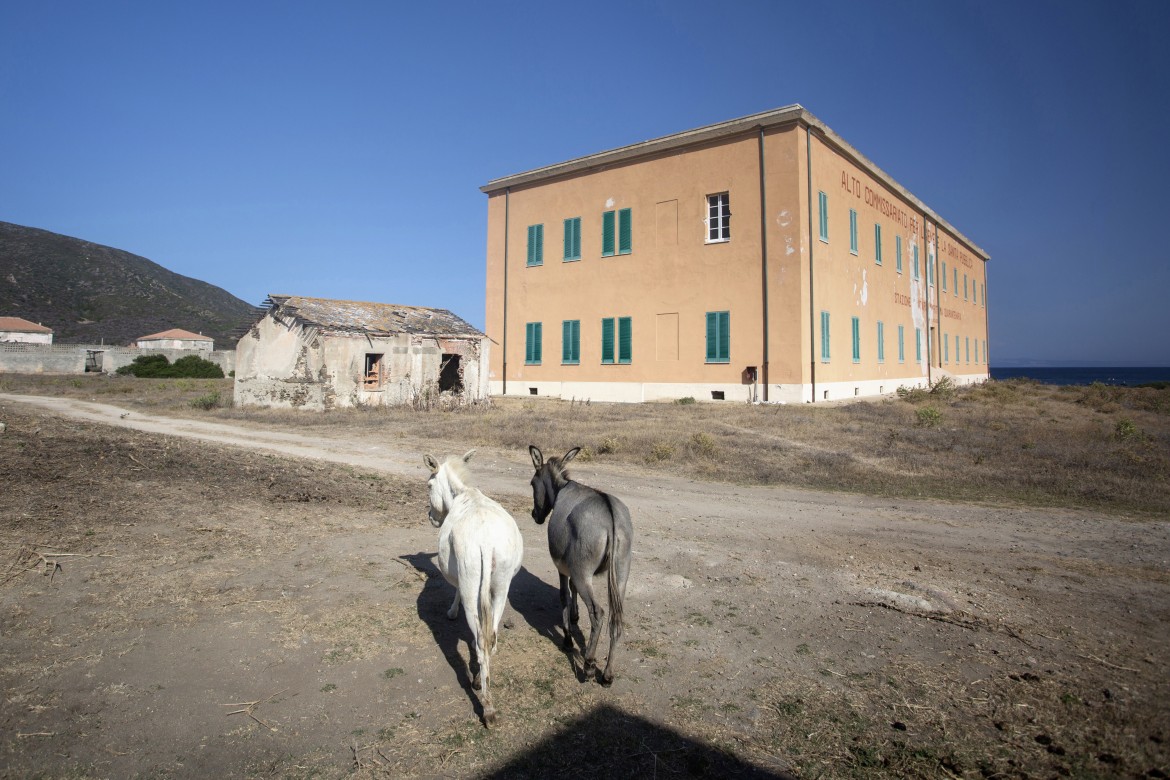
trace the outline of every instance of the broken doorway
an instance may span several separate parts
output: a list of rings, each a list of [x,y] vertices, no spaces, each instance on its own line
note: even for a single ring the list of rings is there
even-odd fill
[[[456,354],[443,353],[439,379],[439,386],[440,392],[450,391],[459,394],[463,393],[463,387],[461,363],[461,356]]]

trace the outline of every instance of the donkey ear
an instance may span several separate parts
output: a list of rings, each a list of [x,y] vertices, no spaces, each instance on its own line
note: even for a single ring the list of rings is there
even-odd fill
[[[580,451],[581,447],[575,447],[567,452],[565,456],[561,460],[562,465],[566,464],[575,458]]]
[[[462,458],[463,462],[469,462],[472,457],[477,451],[474,449],[470,449]]]
[[[429,454],[425,454],[424,457],[424,462],[430,469],[432,473],[436,473],[439,469],[439,465],[435,458]]]
[[[543,464],[543,456],[540,450],[536,446],[530,445],[529,448],[529,452],[535,469],[539,470]]]

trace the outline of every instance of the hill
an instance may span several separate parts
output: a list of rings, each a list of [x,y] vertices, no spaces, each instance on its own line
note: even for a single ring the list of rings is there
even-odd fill
[[[0,315],[18,316],[54,329],[54,343],[88,343],[131,344],[139,337],[177,327],[213,337],[217,349],[231,349],[245,328],[259,317],[256,307],[211,284],[174,273],[148,259],[121,250],[35,228],[0,222]]]

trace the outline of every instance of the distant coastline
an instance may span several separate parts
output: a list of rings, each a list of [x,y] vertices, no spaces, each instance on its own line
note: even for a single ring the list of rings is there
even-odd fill
[[[1087,385],[1096,382],[1112,385],[1133,386],[1154,382],[1170,382],[1170,367],[1094,367],[1012,366],[1001,367],[991,366],[990,372],[993,379],[1000,380],[1023,377],[1034,379],[1045,384],[1064,385]]]

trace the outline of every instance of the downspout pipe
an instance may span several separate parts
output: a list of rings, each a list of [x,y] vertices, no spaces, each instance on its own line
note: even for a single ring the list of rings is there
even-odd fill
[[[510,195],[510,187],[505,189],[505,215],[503,272],[503,324],[502,347],[502,395],[507,396],[507,379],[508,375],[507,350],[508,323],[507,316],[508,266],[509,203]]]
[[[760,223],[762,284],[763,354],[761,369],[761,375],[763,387],[763,402],[767,403],[769,399],[769,313],[768,260],[767,230],[768,214],[766,203],[766,180],[764,138],[764,129],[762,124],[759,129],[758,144],[760,192]]]
[[[815,324],[816,320],[814,286],[814,261],[813,257],[815,241],[813,230],[813,226],[811,140],[811,126],[805,124],[806,136],[806,156],[808,223],[809,287],[810,319],[810,375],[811,397],[812,404],[816,402],[816,358],[815,345],[816,341]]]

